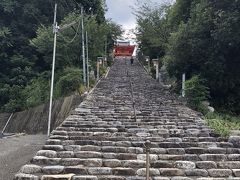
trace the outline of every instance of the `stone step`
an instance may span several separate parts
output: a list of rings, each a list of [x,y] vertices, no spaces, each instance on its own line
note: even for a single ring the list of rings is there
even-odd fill
[[[150,172],[151,180],[232,180],[240,180],[240,150],[236,141],[228,141],[228,139],[221,138],[208,127],[206,125],[202,119],[200,114],[188,108],[174,96],[169,93],[167,89],[163,87],[144,73],[140,65],[136,61],[132,67],[123,59],[121,60],[116,60],[109,73],[107,78],[102,80],[95,89],[70,115],[61,125],[54,130],[44,146],[32,159],[30,164],[23,166],[16,176],[16,180],[26,179],[33,180],[51,180],[55,179],[70,180],[146,180],[146,148],[145,144],[146,140],[151,140],[150,151]]]

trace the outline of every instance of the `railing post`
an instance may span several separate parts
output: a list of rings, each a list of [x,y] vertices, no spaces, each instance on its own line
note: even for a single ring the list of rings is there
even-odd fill
[[[146,56],[146,61],[148,64],[148,73],[150,74],[151,71],[150,66],[150,57],[148,56]]]
[[[97,60],[97,82],[100,78],[100,66],[103,62],[103,57],[98,57]]]
[[[145,143],[146,151],[146,180],[150,180],[150,171],[149,173],[150,169],[150,157],[149,152],[150,154],[150,147],[151,143],[148,139]]]
[[[185,97],[185,84],[186,78],[186,74],[184,74],[186,73],[182,74],[182,97]]]

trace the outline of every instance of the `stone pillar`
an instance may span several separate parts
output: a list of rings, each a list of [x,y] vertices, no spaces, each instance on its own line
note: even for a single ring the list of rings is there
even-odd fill
[[[158,59],[154,59],[152,60],[154,65],[156,69],[156,80],[159,80],[159,60]]]

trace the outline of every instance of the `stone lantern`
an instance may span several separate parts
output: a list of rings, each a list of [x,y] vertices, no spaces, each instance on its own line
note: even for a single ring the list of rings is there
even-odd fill
[[[159,59],[152,59],[154,65],[156,69],[156,78],[158,81],[159,77]]]
[[[148,62],[148,72],[149,74],[151,70],[150,69],[150,57],[148,56],[145,57],[147,64]]]
[[[97,82],[99,80],[100,72],[100,65],[103,64],[103,57],[98,57],[97,60]]]

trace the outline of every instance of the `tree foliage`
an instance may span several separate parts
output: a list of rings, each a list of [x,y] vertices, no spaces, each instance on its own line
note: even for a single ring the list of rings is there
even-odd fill
[[[17,0],[2,0],[0,4],[0,65],[1,69],[0,74],[0,111],[17,111],[37,105],[42,103],[49,99],[50,78],[52,63],[53,39],[52,27],[54,7],[54,1],[50,0],[21,0],[21,2]],[[78,22],[72,27],[58,33],[57,42],[56,71],[55,83],[59,84],[58,88],[64,88],[64,83],[69,84],[69,90],[75,90],[75,86],[73,82],[82,83],[79,81],[75,81],[76,74],[65,70],[70,68],[81,77],[82,60],[81,57],[81,38],[80,13],[81,5],[84,9],[84,16],[86,28],[89,32],[89,56],[93,62],[97,56],[104,54],[106,38],[108,39],[108,51],[113,44],[112,39],[121,34],[120,26],[108,21],[104,17],[106,8],[105,0],[74,0],[70,1],[62,0],[58,0],[57,21],[60,26],[76,21]],[[66,95],[70,92],[65,89],[55,89],[57,92],[54,97]],[[72,84],[63,79],[66,77],[72,79]]]
[[[220,1],[216,0],[195,0],[191,1],[183,0],[177,0],[156,23],[160,26],[166,24],[169,29],[167,36],[166,46],[162,46],[162,43],[158,42],[157,47],[163,52],[165,63],[171,76],[175,76],[180,83],[181,79],[181,74],[186,73],[189,79],[194,76],[197,75],[206,80],[205,85],[210,89],[211,103],[218,109],[232,111],[236,113],[240,113],[240,77],[240,60],[239,62],[240,54],[240,34],[239,30],[240,26],[240,1],[236,0],[224,0]],[[156,42],[150,39],[156,36],[155,33],[141,32],[139,37],[146,36],[147,40],[143,41],[141,45],[148,49],[150,54],[151,47],[147,47],[146,41]],[[144,27],[146,24],[137,23],[139,27]],[[161,33],[157,36],[161,38]],[[161,30],[162,33],[167,31]],[[153,9],[150,13],[154,13]],[[143,17],[147,17],[145,13]]]

